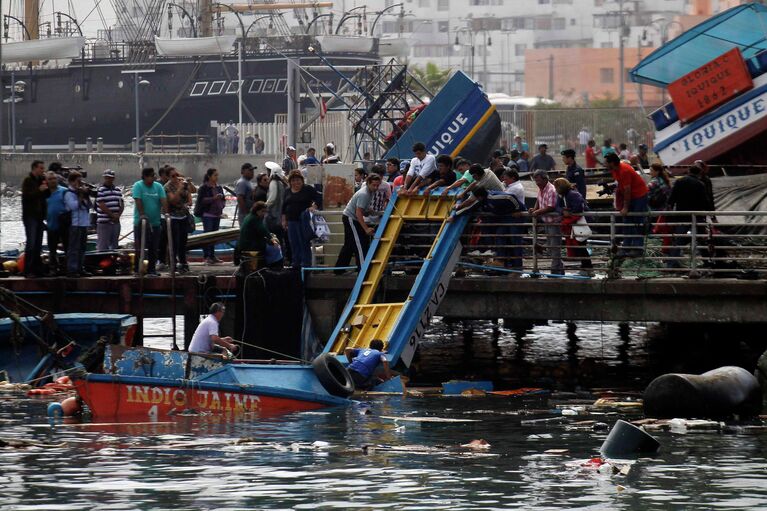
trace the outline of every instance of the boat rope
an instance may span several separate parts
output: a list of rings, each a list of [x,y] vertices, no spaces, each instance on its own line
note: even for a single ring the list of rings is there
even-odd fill
[[[260,273],[267,268],[262,268],[252,272],[246,276],[243,282],[242,298],[244,315],[243,313],[243,327],[241,336],[245,338],[245,334],[247,326],[248,311],[247,306],[247,288],[248,280],[254,275],[261,279],[265,291],[266,289],[266,281]],[[280,356],[299,361],[303,363],[309,364],[310,362],[300,358],[282,353],[272,350],[240,340],[235,342],[245,346],[251,347],[275,354]]]
[[[76,367],[71,367],[58,372],[62,375],[64,375],[68,373],[83,372],[83,368],[78,366]],[[22,384],[31,384],[43,380],[52,378],[52,375],[48,374],[47,375],[29,380],[28,381],[20,382]]]
[[[256,345],[239,340],[235,340],[235,343],[254,348],[262,350],[276,355],[301,362],[305,364],[311,364],[311,362],[298,357],[293,356]]]

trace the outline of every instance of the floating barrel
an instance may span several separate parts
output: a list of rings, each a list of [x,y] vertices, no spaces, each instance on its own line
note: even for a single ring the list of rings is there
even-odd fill
[[[623,458],[641,455],[654,454],[659,450],[660,446],[659,442],[652,436],[640,428],[622,420],[618,420],[615,424],[600,448],[600,453],[604,456],[610,458]]]
[[[670,373],[660,376],[650,383],[644,392],[644,411],[646,416],[657,418],[721,418],[736,415],[747,417],[758,415],[761,410],[762,399],[760,386],[756,378],[745,369],[734,366],[726,366],[698,375]]]

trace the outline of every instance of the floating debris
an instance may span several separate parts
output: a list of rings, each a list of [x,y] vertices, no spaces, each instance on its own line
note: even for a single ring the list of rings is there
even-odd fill
[[[18,392],[27,391],[31,389],[31,385],[22,383],[13,383],[6,381],[0,381],[0,392]]]
[[[15,438],[0,438],[0,448],[4,448],[8,447],[13,448],[28,448],[32,447],[39,448],[60,448],[69,445],[65,442],[57,443],[47,443]]]
[[[461,447],[480,450],[486,449],[490,449],[491,445],[490,443],[483,439],[476,439],[466,444],[462,444]]]
[[[481,422],[474,419],[458,419],[452,418],[430,417],[405,417],[385,416],[381,416],[380,419],[393,420],[399,422],[430,423],[468,423]]]

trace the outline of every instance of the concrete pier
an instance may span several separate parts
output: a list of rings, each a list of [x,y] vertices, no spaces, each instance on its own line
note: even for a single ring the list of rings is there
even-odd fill
[[[468,319],[581,320],[621,322],[714,323],[761,323],[767,316],[767,286],[764,281],[725,279],[694,280],[670,278],[638,280],[628,279],[612,280],[514,279],[490,277],[486,278],[452,278],[449,290],[438,311],[439,316]],[[174,307],[169,276],[144,279],[142,293],[140,279],[131,276],[75,279],[60,278],[40,279],[9,278],[1,280],[0,284],[39,306],[54,312],[121,312],[143,317],[170,317]],[[185,338],[189,339],[210,302],[218,300],[236,301],[236,279],[231,276],[232,266],[225,266],[176,277],[175,313],[185,317]],[[346,302],[355,280],[354,276],[338,276],[318,273],[307,276],[306,296],[318,335],[323,339],[329,336]],[[414,279],[406,276],[387,276],[382,287],[385,291],[378,299],[383,302],[404,299]]]

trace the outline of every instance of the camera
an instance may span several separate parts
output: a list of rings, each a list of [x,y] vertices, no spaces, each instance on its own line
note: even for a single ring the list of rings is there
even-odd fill
[[[618,186],[610,182],[605,182],[607,181],[598,183],[601,188],[602,189],[597,191],[597,196],[601,197],[605,195],[612,195],[617,187]]]
[[[53,162],[48,165],[48,170],[53,172],[57,174],[61,177],[65,179],[69,176],[70,172],[75,171],[79,172],[83,179],[87,178],[87,171],[84,171],[80,165],[76,165],[71,167],[66,167],[62,166],[60,162]]]

